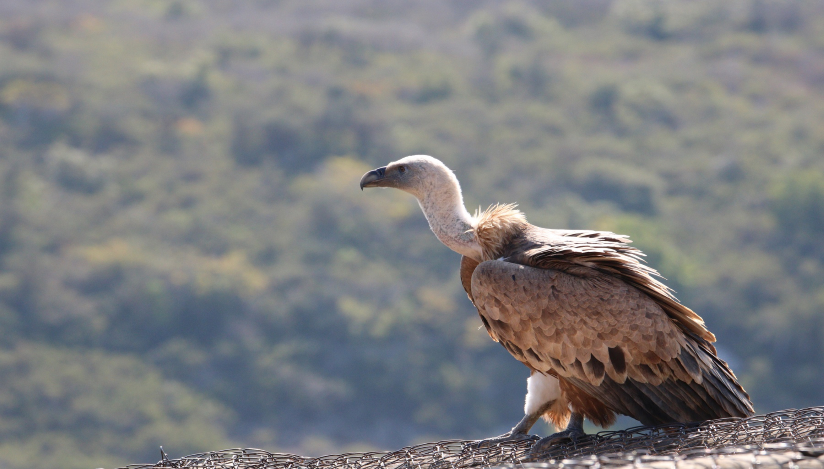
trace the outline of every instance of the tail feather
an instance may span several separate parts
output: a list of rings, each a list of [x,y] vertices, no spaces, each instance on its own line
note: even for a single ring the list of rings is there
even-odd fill
[[[689,353],[700,365],[700,383],[696,380],[686,381],[679,379],[674,375],[657,385],[638,381],[628,377],[624,383],[617,383],[607,375],[599,386],[595,386],[583,380],[572,378],[565,378],[574,388],[599,400],[616,412],[633,417],[646,425],[652,425],[679,422],[694,422],[727,417],[745,417],[755,414],[748,395],[738,382],[727,364],[702,345],[703,339],[697,338],[696,342],[688,341]]]
[[[692,338],[694,342],[688,344],[693,352],[704,360],[710,361],[711,365],[708,369],[704,369],[702,375],[705,380],[709,379],[710,385],[716,389],[720,397],[720,402],[732,417],[746,417],[754,414],[754,410],[748,394],[738,382],[735,375],[726,362],[716,355],[714,347],[705,341],[689,333],[688,337]]]

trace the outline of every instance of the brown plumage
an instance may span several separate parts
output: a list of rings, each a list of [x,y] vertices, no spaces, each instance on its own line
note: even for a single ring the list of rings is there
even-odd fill
[[[530,369],[557,377],[561,383],[562,397],[596,425],[609,426],[617,413],[629,415],[646,424],[697,421],[722,417],[743,417],[753,413],[749,398],[725,362],[719,359],[711,342],[716,339],[705,327],[700,317],[673,297],[669,289],[655,278],[656,272],[639,261],[640,251],[629,246],[625,237],[606,232],[543,229],[529,224],[513,206],[495,206],[480,216],[475,231],[483,253],[483,263],[463,256],[460,271],[462,285],[477,308],[490,336]],[[547,419],[557,424],[565,422],[566,415],[546,415]]]
[[[642,253],[629,245],[628,237],[607,232],[545,229],[531,225],[514,205],[495,205],[473,217],[464,208],[459,183],[450,170],[438,160],[424,155],[407,157],[365,174],[360,187],[393,187],[416,196],[434,233],[444,244],[462,255],[459,278],[469,298],[473,302],[489,335],[531,370],[524,417],[506,438],[525,434],[541,415],[558,427],[570,421],[566,435],[581,433],[581,415],[605,427],[613,423],[616,413],[628,415],[646,424],[698,421],[724,417],[743,417],[753,414],[752,403],[726,363],[718,358],[712,343],[715,339],[700,316],[679,302],[658,278],[657,271],[641,262]]]

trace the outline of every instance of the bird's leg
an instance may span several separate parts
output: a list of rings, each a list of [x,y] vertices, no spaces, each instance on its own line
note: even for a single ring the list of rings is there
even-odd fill
[[[529,435],[528,432],[546,411],[550,408],[554,401],[548,402],[532,413],[528,413],[508,432],[502,435],[492,438],[474,441],[473,446],[477,448],[491,446],[501,443],[528,440],[534,440],[539,438],[533,435]]]
[[[547,451],[553,446],[565,440],[570,440],[574,441],[585,436],[583,425],[583,416],[579,413],[572,411],[569,422],[565,430],[550,435],[537,441],[530,451],[530,455],[534,456]]]
[[[555,405],[561,397],[560,387],[557,378],[534,370],[527,380],[527,392],[524,409],[525,415],[517,425],[507,433],[493,438],[473,442],[476,447],[489,446],[505,442],[529,440],[537,440],[538,436],[528,435],[529,431],[537,421]]]

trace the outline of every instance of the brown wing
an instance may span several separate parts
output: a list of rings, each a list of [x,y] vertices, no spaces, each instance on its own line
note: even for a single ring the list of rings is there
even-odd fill
[[[470,295],[491,335],[519,360],[536,370],[553,373],[621,413],[635,417],[644,423],[703,420],[708,418],[749,415],[752,411],[748,398],[726,365],[680,329],[658,304],[641,291],[617,278],[587,267],[574,266],[564,271],[536,268],[503,261],[485,261],[476,266],[471,278]]]
[[[651,365],[675,359],[680,353],[685,338],[655,303],[641,295],[639,291],[615,279],[584,268],[579,268],[585,276],[575,276],[559,271],[538,269],[502,261],[490,261],[479,264],[472,277],[471,290],[476,305],[490,325],[493,333],[499,341],[507,342],[518,358],[540,371],[556,370],[561,376],[584,378],[593,385],[600,385],[605,373],[621,384],[628,375],[640,380],[658,382],[672,374],[672,370],[655,368],[653,373],[640,371],[641,365]],[[700,380],[700,374],[691,376],[684,369],[683,380]]]
[[[629,245],[630,241],[627,237],[608,232],[563,230],[551,230],[530,225],[515,242],[511,243],[505,257],[512,262],[544,269],[558,269],[570,265],[582,265],[617,278],[637,288],[655,301],[664,311],[685,332],[694,334],[708,342],[715,342],[715,337],[706,327],[702,318],[690,309],[678,302],[669,288],[658,280],[659,275],[657,271],[642,262],[643,252]],[[714,351],[712,344],[707,345]]]

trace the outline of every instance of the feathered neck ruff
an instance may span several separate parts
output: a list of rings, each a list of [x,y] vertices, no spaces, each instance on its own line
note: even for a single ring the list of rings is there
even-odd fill
[[[478,210],[473,217],[473,230],[477,241],[481,248],[484,261],[496,259],[502,255],[505,247],[514,236],[522,232],[528,225],[525,215],[516,208],[518,204],[495,204],[482,211]]]

